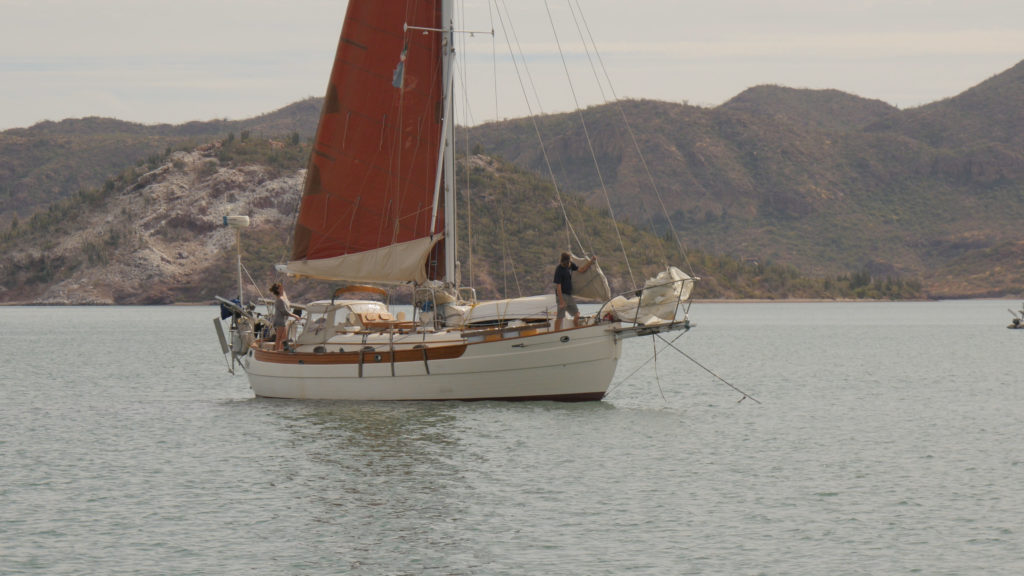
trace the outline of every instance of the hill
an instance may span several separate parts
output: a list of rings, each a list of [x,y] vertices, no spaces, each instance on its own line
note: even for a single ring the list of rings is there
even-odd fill
[[[309,145],[296,139],[284,143],[249,136],[169,153],[155,162],[122,173],[104,188],[81,192],[56,203],[0,236],[0,302],[46,304],[156,304],[212,301],[215,296],[237,293],[235,232],[221,225],[225,214],[247,214],[254,224],[239,236],[250,298],[260,297],[277,277],[273,266],[289,256],[290,233],[299,197]],[[487,156],[462,157],[459,166],[465,201],[472,195],[472,205],[460,216],[463,231],[460,248],[465,265],[464,282],[475,287],[483,299],[548,291],[553,262],[565,243],[562,222],[552,186],[534,175]],[[703,297],[919,297],[921,286],[897,281],[877,282],[862,273],[833,278],[808,278],[787,267],[713,256],[697,251],[688,257],[703,277]],[[670,242],[624,224],[617,228],[607,215],[570,199],[567,206],[589,246],[598,253],[615,291],[628,291],[663,267],[673,249]],[[288,291],[297,299],[323,298],[330,290],[320,282],[291,280]],[[620,251],[617,235],[622,235],[630,263]]]
[[[929,294],[939,297],[1020,295],[1024,289],[1024,271],[1017,265],[1024,246],[1019,224],[1024,216],[1024,62],[954,98],[920,108],[902,111],[881,103],[829,90],[801,90],[771,86],[751,88],[718,108],[702,108],[654,101],[626,101],[538,119],[538,129],[545,138],[545,150],[535,144],[533,121],[522,119],[476,127],[468,134],[473,147],[537,172],[546,173],[545,152],[561,189],[583,195],[592,206],[612,205],[615,213],[639,222],[652,207],[666,206],[657,227],[670,220],[693,247],[741,258],[756,258],[786,264],[810,274],[834,274],[846,270],[866,269],[877,274],[922,278]],[[595,177],[581,115],[594,144],[604,184]]]
[[[269,136],[285,136],[298,133],[303,140],[313,135],[319,115],[320,99],[307,99],[262,116],[240,121],[192,122],[180,125],[145,125],[98,117],[39,123],[29,128],[0,131],[0,226],[8,226],[13,220],[28,218],[37,210],[80,191],[105,186],[108,178],[145,163],[153,163],[174,150],[187,150],[199,145],[245,132]]]
[[[804,90],[773,86],[755,86],[715,109],[644,100],[621,101],[572,113],[492,123],[465,130],[459,148],[495,162],[499,168],[476,175],[491,189],[502,189],[511,180],[552,173],[565,197],[583,199],[578,210],[613,213],[619,221],[644,232],[629,241],[649,243],[666,235],[669,221],[680,232],[688,251],[707,263],[697,274],[718,280],[706,284],[714,295],[766,294],[776,297],[796,292],[767,290],[755,280],[748,285],[721,270],[748,271],[734,263],[755,262],[788,270],[801,278],[868,279],[920,279],[926,294],[935,297],[1020,296],[1024,293],[1024,239],[1019,231],[1024,209],[1024,62],[952,98],[907,111],[833,90]],[[257,141],[304,145],[313,132],[321,101],[310,99],[251,120],[147,126],[95,118],[49,123],[0,133],[0,229],[17,245],[30,228],[59,214],[71,214],[79,202],[94,203],[139,185],[134,180],[165,164],[176,154],[193,154],[197,146],[242,135]],[[497,220],[491,211],[530,214],[529,204],[487,204],[494,194],[484,191],[483,205],[474,214],[490,231],[512,222]],[[261,165],[268,157],[226,160],[223,149],[216,154],[222,169],[247,165],[282,171],[281,157]],[[495,256],[493,252],[473,263],[483,285],[504,286],[504,272],[485,271]],[[510,245],[479,233],[477,250],[485,254],[493,242],[515,252],[529,252],[534,244]],[[305,163],[300,160],[289,168],[298,172]],[[536,131],[543,135],[544,148],[537,144]],[[535,179],[527,187],[544,187]],[[587,230],[609,229],[595,224]]]
[[[723,104],[719,109],[752,116],[777,117],[806,129],[837,132],[851,132],[858,131],[898,114],[898,109],[881,101],[864,99],[835,90],[798,90],[777,86],[757,86],[745,91]]]
[[[55,203],[5,235],[0,245],[6,256],[0,263],[0,301],[45,304],[143,304],[212,301],[214,293],[232,294],[226,288],[234,283],[235,236],[221,224],[224,215],[249,213],[258,223],[254,231],[262,242],[248,246],[252,239],[246,234],[247,252],[262,260],[262,251],[275,251],[272,258],[281,258],[288,238],[284,231],[291,222],[302,174],[293,165],[308,154],[308,146],[296,143],[286,146],[292,150],[271,149],[267,140],[234,140],[224,143],[205,145],[190,151],[175,151],[149,165],[124,172],[104,188],[85,191]],[[291,155],[291,166],[284,170],[249,161],[254,153]]]
[[[979,145],[1002,145],[1020,150],[1024,143],[1024,136],[1021,132],[1021,111],[1024,106],[1024,60],[1015,66],[954,97],[893,115],[869,127],[871,131],[903,134],[937,148],[948,149],[967,149]]]

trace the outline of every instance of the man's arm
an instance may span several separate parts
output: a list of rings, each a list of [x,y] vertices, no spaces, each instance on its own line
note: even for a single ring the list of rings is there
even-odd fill
[[[581,267],[579,271],[583,273],[589,270],[593,263],[597,260],[597,256],[595,255],[585,264]]]

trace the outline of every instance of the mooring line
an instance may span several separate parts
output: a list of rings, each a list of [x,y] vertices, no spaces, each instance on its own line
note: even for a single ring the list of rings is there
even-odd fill
[[[667,340],[659,334],[656,335],[669,346],[681,354],[695,364],[743,396],[737,403],[742,402],[744,399],[749,398],[759,404],[762,403],[754,397],[741,390],[720,376],[674,345],[674,343]]]
[[[657,345],[656,341],[652,338],[653,357],[655,364],[655,372],[656,380],[661,396],[663,400],[666,404],[668,403],[660,383],[660,376],[657,369]]]

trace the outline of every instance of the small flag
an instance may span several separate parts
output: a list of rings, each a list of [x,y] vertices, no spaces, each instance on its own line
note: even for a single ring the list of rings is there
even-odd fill
[[[404,58],[398,64],[395,69],[393,75],[393,81],[392,83],[395,88],[402,88],[404,79],[404,63],[405,65]]]
[[[393,73],[393,79],[392,83],[395,88],[402,89],[404,82],[404,69],[408,47],[406,46],[403,50],[398,63]]]

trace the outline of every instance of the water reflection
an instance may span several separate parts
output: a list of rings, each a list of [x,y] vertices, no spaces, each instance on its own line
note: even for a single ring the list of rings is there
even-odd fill
[[[451,529],[462,515],[468,489],[451,455],[459,450],[458,405],[446,403],[378,403],[262,401],[254,401],[276,416],[286,444],[298,457],[289,458],[296,506],[302,507],[302,530],[307,533],[309,546],[336,557],[339,552],[354,566],[395,566],[411,560],[404,555],[410,550],[426,565],[444,558],[447,553],[461,548],[467,536]]]
[[[413,473],[438,470],[444,467],[444,453],[455,448],[457,440],[453,432],[456,421],[455,407],[449,404],[423,403],[364,403],[255,400],[270,405],[272,411],[278,413],[280,426],[291,435],[293,446],[307,455],[310,464],[345,472],[348,478],[402,477]]]

